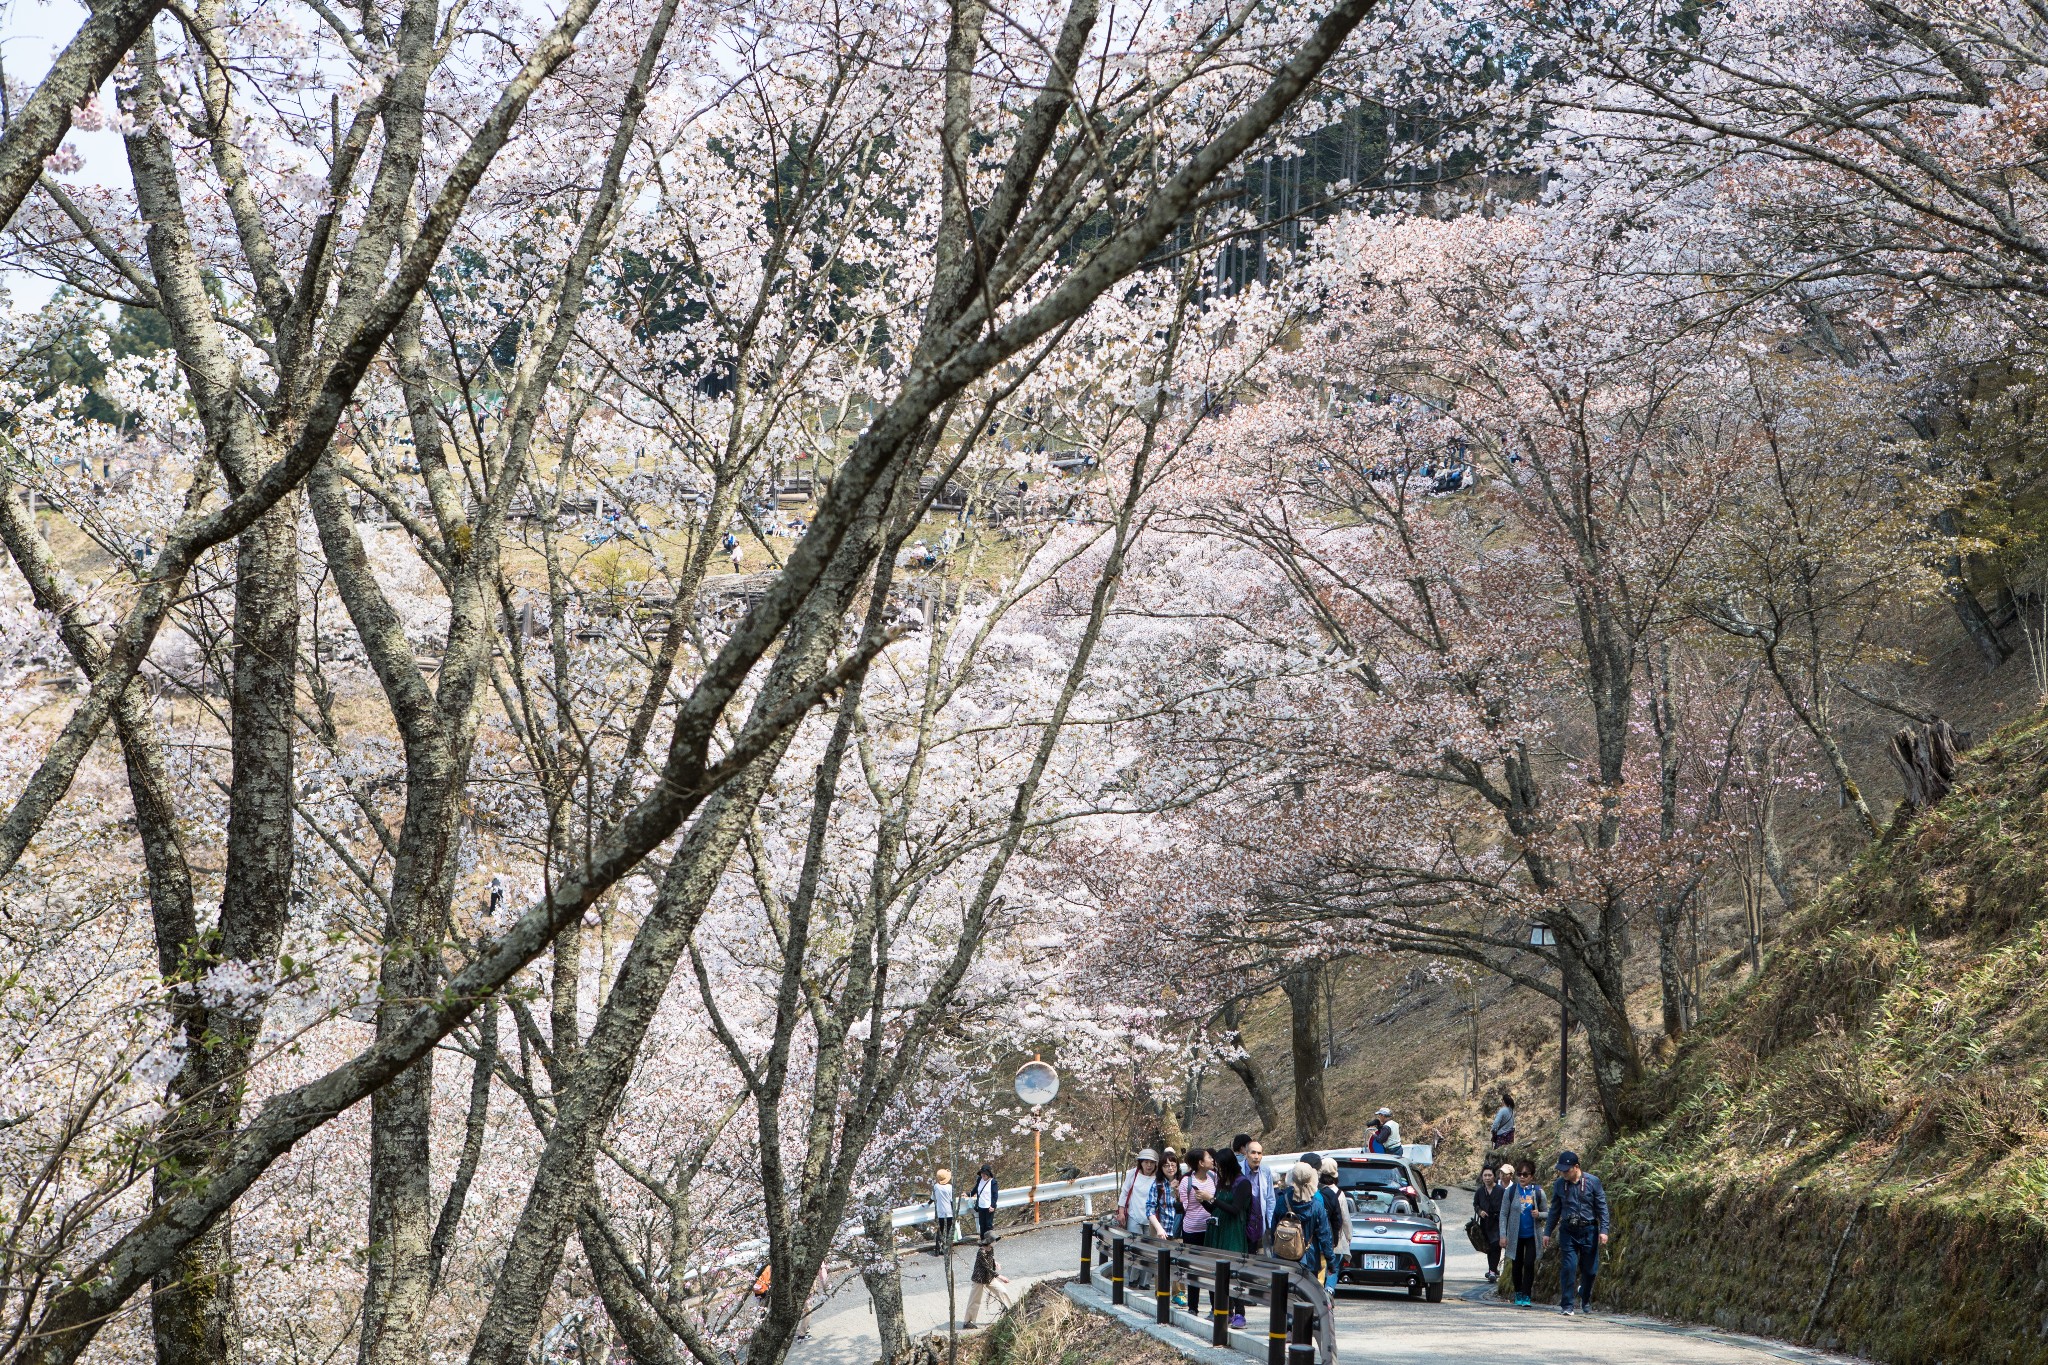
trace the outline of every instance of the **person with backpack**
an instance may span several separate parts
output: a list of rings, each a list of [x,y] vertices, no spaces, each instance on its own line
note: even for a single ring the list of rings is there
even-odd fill
[[[1549,1206],[1543,1190],[1536,1182],[1533,1163],[1524,1161],[1519,1164],[1514,1183],[1503,1189],[1500,1220],[1500,1245],[1510,1261],[1510,1273],[1515,1305],[1530,1307],[1536,1263],[1541,1249],[1542,1220]]]
[[[1320,1171],[1303,1160],[1293,1167],[1287,1186],[1275,1206],[1275,1216],[1269,1240],[1270,1254],[1279,1261],[1297,1264],[1306,1274],[1319,1279],[1324,1276],[1324,1266],[1334,1264],[1334,1249],[1329,1221],[1318,1192]]]
[[[1601,1250],[1608,1243],[1611,1222],[1609,1205],[1599,1178],[1584,1171],[1576,1152],[1565,1149],[1556,1160],[1558,1177],[1553,1187],[1544,1240],[1546,1249],[1554,1237],[1560,1246],[1560,1311],[1567,1316],[1589,1308]]]
[[[1398,1156],[1402,1155],[1402,1141],[1400,1127],[1389,1108],[1382,1107],[1376,1111],[1372,1125],[1367,1131],[1365,1145],[1369,1152]]]
[[[1488,1268],[1485,1278],[1487,1283],[1497,1282],[1502,1250],[1500,1223],[1504,1190],[1491,1165],[1482,1167],[1479,1185],[1473,1196],[1474,1216],[1479,1220],[1481,1240],[1484,1244],[1488,1262]]]

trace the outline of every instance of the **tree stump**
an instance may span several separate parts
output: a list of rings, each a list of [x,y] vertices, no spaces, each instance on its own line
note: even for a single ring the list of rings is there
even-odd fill
[[[1929,723],[1913,728],[1902,728],[1895,733],[1887,750],[1902,779],[1907,809],[1923,810],[1941,800],[1951,789],[1958,766],[1960,753],[1967,745],[1967,737],[1958,734],[1944,719],[1936,718]]]

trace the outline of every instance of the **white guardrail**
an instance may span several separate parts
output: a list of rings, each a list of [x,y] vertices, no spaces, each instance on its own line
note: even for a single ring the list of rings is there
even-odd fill
[[[1095,1196],[1120,1194],[1124,1174],[1119,1171],[1070,1180],[1002,1189],[996,1207],[1007,1209],[1078,1198],[1083,1201],[1082,1215],[1093,1216]],[[921,1203],[894,1208],[890,1217],[896,1230],[934,1221],[934,1205],[930,1199]],[[1413,1167],[1427,1167],[1433,1164],[1433,1149],[1426,1144],[1405,1144],[1401,1156]],[[964,1220],[972,1209],[971,1188],[955,1189],[955,1214]],[[1290,1168],[1299,1158],[1299,1153],[1280,1153],[1268,1158],[1269,1165]],[[1363,1148],[1331,1148],[1324,1156],[1354,1156],[1363,1154]]]
[[[1077,1179],[1001,1189],[996,1207],[1006,1209],[1080,1198],[1083,1216],[1093,1216],[1094,1198],[1099,1195],[1115,1196],[1120,1193],[1122,1175],[1112,1172]],[[891,1213],[892,1226],[897,1229],[933,1222],[934,1206],[931,1200],[896,1208]],[[964,1216],[972,1211],[972,1190],[955,1193],[955,1213]]]

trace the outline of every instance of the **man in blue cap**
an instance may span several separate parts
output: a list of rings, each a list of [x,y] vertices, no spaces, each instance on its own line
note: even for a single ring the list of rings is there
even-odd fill
[[[1556,1239],[1560,1247],[1560,1308],[1566,1316],[1589,1306],[1598,1266],[1599,1250],[1607,1244],[1610,1230],[1610,1209],[1601,1181],[1583,1170],[1577,1153],[1565,1149],[1556,1159],[1558,1178],[1554,1184],[1544,1239],[1545,1249]]]

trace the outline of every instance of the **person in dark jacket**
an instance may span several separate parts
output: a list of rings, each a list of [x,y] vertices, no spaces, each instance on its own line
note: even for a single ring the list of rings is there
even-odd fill
[[[1553,1187],[1544,1240],[1546,1249],[1555,1237],[1560,1248],[1560,1310],[1566,1316],[1589,1306],[1601,1249],[1608,1243],[1611,1223],[1609,1205],[1599,1178],[1585,1172],[1575,1151],[1561,1151],[1556,1163],[1559,1174]]]
[[[977,1221],[977,1233],[985,1237],[993,1230],[996,1210],[999,1202],[999,1185],[991,1165],[984,1163],[979,1170],[971,1199]]]
[[[1349,1207],[1340,1185],[1339,1168],[1334,1157],[1324,1157],[1320,1164],[1319,1196],[1323,1201],[1331,1226],[1334,1262],[1325,1276],[1326,1287],[1334,1294],[1341,1280],[1342,1270],[1351,1248],[1352,1234]]]
[[[1228,1151],[1217,1151],[1217,1194],[1209,1205],[1212,1215],[1206,1245],[1220,1250],[1248,1253],[1251,1249],[1247,1228],[1255,1212],[1255,1196],[1251,1180],[1244,1175],[1236,1153]],[[1230,1327],[1244,1326],[1243,1301],[1232,1296]]]
[[[1275,1228],[1285,1218],[1294,1218],[1301,1223],[1305,1248],[1298,1263],[1304,1273],[1321,1280],[1327,1266],[1335,1266],[1332,1232],[1324,1204],[1318,1194],[1320,1175],[1318,1168],[1303,1161],[1293,1167],[1288,1183],[1275,1206]]]
[[[1501,1254],[1500,1218],[1503,1189],[1493,1166],[1486,1166],[1481,1169],[1479,1185],[1473,1195],[1473,1209],[1480,1222],[1481,1237],[1485,1244],[1488,1263],[1485,1279],[1489,1284],[1497,1281]]]
[[[966,1307],[964,1325],[969,1328],[977,1327],[980,1310],[985,1297],[993,1299],[1005,1311],[1013,1305],[1008,1291],[1009,1281],[1003,1276],[995,1255],[995,1244],[1001,1234],[988,1232],[982,1234],[975,1262],[970,1276],[972,1285]]]

